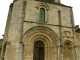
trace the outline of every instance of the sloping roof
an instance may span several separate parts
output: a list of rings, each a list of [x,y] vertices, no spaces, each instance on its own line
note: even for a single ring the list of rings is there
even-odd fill
[[[78,33],[80,33],[80,28],[75,31]]]

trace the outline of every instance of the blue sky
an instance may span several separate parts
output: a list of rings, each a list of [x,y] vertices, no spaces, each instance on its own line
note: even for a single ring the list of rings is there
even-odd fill
[[[6,22],[9,8],[10,3],[14,0],[1,0],[0,3],[0,39],[4,37],[1,36],[4,34]],[[61,3],[69,6],[72,6],[73,8],[74,15],[75,25],[80,25],[80,0],[61,0]]]

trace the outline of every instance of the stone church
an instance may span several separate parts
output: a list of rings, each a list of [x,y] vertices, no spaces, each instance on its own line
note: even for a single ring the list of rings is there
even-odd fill
[[[80,60],[80,29],[78,25],[76,26],[75,27],[73,13],[72,8],[71,6],[67,6],[63,4],[60,3],[60,0],[14,0],[13,3],[11,3],[8,15],[6,26],[3,39],[4,40],[0,40],[0,51],[1,49],[0,55],[1,53],[0,58],[2,60]],[[3,44],[2,42],[3,41]]]

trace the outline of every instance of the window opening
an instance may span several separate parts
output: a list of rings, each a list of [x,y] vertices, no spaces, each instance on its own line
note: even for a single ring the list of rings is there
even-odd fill
[[[41,23],[45,23],[45,9],[44,8],[40,8],[40,12],[39,21]]]

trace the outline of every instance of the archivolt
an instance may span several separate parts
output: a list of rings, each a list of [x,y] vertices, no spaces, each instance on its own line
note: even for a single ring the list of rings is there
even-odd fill
[[[67,44],[67,46],[72,47],[73,47],[73,43],[71,41],[67,40],[64,42],[64,48]]]
[[[24,44],[26,44],[30,45],[28,44],[32,45],[38,40],[42,40],[44,44],[49,46],[54,45],[55,45],[59,44],[59,40],[57,35],[54,31],[47,27],[41,26],[38,26],[34,27],[25,32],[24,36],[23,34],[23,39],[22,40]]]

